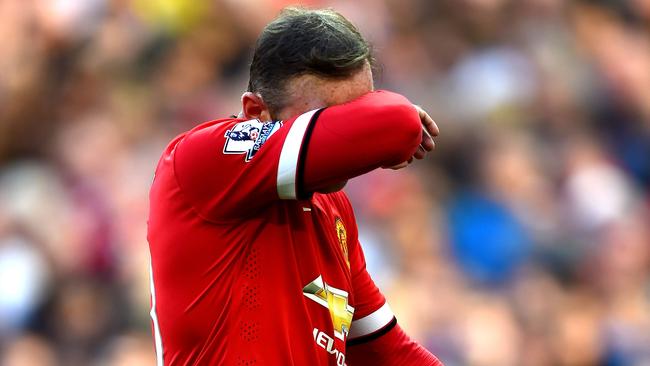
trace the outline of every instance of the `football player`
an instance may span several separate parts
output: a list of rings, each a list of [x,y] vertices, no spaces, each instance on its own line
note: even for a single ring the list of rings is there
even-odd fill
[[[428,114],[400,94],[373,89],[371,48],[354,25],[335,11],[288,8],[264,28],[257,42],[251,66],[248,90],[242,97],[242,111],[238,118],[226,118],[202,124],[172,140],[160,159],[151,191],[148,236],[151,254],[151,313],[158,365],[317,366],[442,365],[435,357],[403,332],[385,299],[368,274],[352,208],[342,188],[348,180],[378,168],[402,168],[433,149],[438,128]]]

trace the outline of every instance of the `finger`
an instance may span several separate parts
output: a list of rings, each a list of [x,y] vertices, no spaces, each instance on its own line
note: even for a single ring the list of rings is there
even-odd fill
[[[414,154],[413,157],[416,159],[420,160],[424,158],[426,154],[426,150],[421,146],[418,146],[418,148]]]
[[[395,170],[401,169],[406,167],[410,164],[409,163],[408,161],[405,161],[401,163],[390,167],[388,168]]]
[[[425,112],[425,115],[423,119],[422,118],[422,123],[426,131],[432,136],[438,136],[439,134],[439,129],[437,125],[433,119]]]
[[[417,105],[414,106],[418,112],[420,118],[425,130],[426,130],[430,137],[439,135],[439,128],[435,122],[424,109]]]
[[[426,151],[431,151],[434,149],[435,145],[433,138],[431,137],[424,127],[423,126],[422,136],[422,140],[420,146]]]
[[[435,122],[434,120],[429,117],[430,122],[426,125],[426,129],[429,134],[436,137],[439,136],[440,132],[439,128]]]

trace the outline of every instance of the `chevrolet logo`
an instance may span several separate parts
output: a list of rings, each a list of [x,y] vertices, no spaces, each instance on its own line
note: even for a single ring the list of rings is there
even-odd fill
[[[334,335],[338,338],[344,341],[349,332],[351,324],[353,318],[354,308],[348,304],[348,298],[349,294],[345,291],[329,286],[323,281],[321,275],[303,288],[303,294],[308,298],[323,306],[329,310],[334,330]]]

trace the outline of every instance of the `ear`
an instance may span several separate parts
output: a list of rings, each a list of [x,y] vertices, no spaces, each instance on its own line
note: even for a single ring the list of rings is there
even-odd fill
[[[249,119],[258,119],[262,121],[270,121],[271,117],[268,108],[260,95],[255,93],[250,92],[246,92],[241,96],[242,106],[242,113],[244,118]]]

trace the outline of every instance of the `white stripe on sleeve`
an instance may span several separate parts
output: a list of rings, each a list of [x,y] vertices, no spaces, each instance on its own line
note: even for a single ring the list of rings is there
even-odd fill
[[[298,161],[305,133],[313,115],[315,114],[317,110],[313,110],[299,116],[294,122],[286,137],[280,154],[277,178],[277,190],[280,199],[297,199],[296,184],[296,176]]]
[[[362,318],[353,321],[351,327],[348,337],[349,340],[371,334],[381,329],[385,326],[390,323],[394,316],[394,315],[387,302],[384,305],[374,312]]]
[[[151,302],[151,308],[150,315],[153,323],[154,337],[156,356],[156,366],[163,366],[163,353],[162,342],[158,320],[156,310],[156,299],[152,267],[150,262],[150,280]]]

